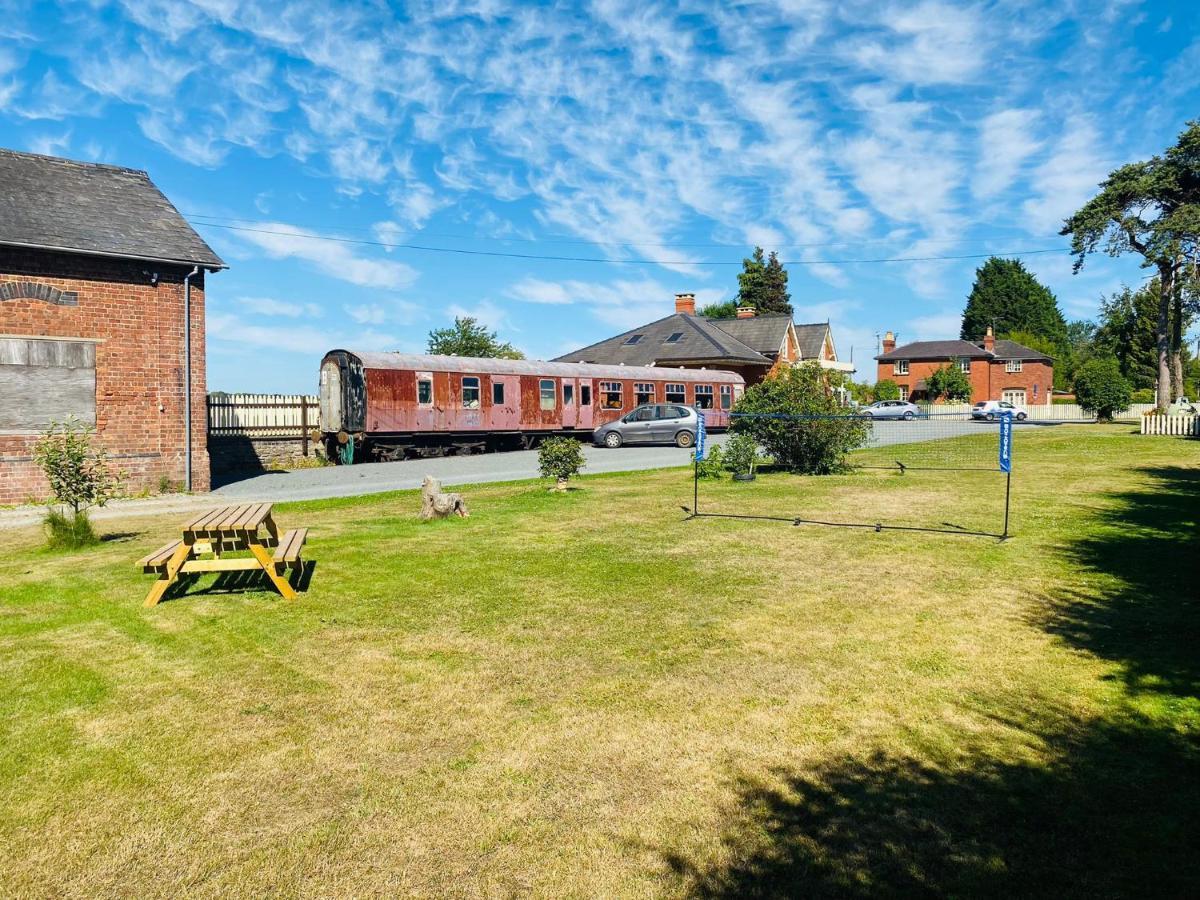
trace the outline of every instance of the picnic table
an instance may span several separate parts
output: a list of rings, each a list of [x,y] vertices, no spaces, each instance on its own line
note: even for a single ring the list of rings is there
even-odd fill
[[[197,516],[183,525],[181,539],[172,541],[139,561],[145,573],[157,573],[159,577],[146,597],[145,606],[157,605],[171,585],[184,573],[225,572],[261,569],[284,598],[297,599],[297,594],[283,574],[288,569],[302,566],[300,552],[307,538],[307,528],[293,529],[280,534],[272,516],[272,503],[258,503],[221,507]],[[249,551],[250,556],[225,556],[238,551]]]

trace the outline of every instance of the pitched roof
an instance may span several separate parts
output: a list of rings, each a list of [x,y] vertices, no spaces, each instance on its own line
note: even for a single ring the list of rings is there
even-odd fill
[[[189,225],[143,171],[0,149],[0,236],[0,244],[223,269],[225,264]]]
[[[657,363],[669,365],[684,362],[705,362],[770,366],[773,361],[704,317],[675,313],[666,317],[580,349],[555,357],[556,362],[591,362],[631,366],[651,366]],[[678,339],[668,343],[668,339],[677,333]],[[636,335],[640,336],[633,344],[628,341]]]
[[[875,359],[881,361],[904,359],[946,359],[964,357],[986,359],[1040,359],[1053,360],[1053,357],[1010,340],[995,340],[993,351],[988,351],[978,344],[963,340],[913,342],[896,348],[888,353],[877,355]]]
[[[700,318],[734,337],[742,343],[763,354],[778,354],[782,346],[791,318],[785,314],[767,314],[746,318],[728,318],[716,319]]]
[[[796,324],[795,327],[800,353],[802,360],[821,359],[822,349],[825,338],[830,329],[829,323]]]

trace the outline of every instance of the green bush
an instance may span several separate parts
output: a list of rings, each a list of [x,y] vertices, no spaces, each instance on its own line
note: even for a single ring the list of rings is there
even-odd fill
[[[1110,420],[1114,413],[1127,409],[1131,402],[1132,388],[1120,371],[1118,361],[1112,357],[1096,357],[1083,364],[1077,372],[1075,378],[1075,392],[1081,407],[1096,414],[1099,420]]]
[[[702,479],[719,479],[723,477],[725,466],[722,449],[719,445],[712,445],[706,452],[705,457],[696,463],[696,475]],[[692,456],[695,462],[695,452]]]
[[[899,400],[901,397],[900,389],[898,383],[890,379],[884,379],[877,382],[872,393],[875,401]]]
[[[724,464],[727,469],[735,474],[751,474],[758,457],[758,447],[753,437],[746,433],[739,433],[732,436],[726,446]]]
[[[930,374],[926,381],[928,392],[932,400],[944,396],[948,402],[969,402],[972,394],[972,386],[968,377],[957,365],[948,364]]]
[[[68,515],[57,509],[49,508],[43,520],[47,535],[47,545],[53,549],[75,549],[99,543],[99,538],[85,510],[73,512]]]
[[[1155,403],[1157,398],[1153,389],[1147,388],[1135,390],[1131,393],[1131,403]]]
[[[568,480],[572,477],[577,476],[584,466],[585,462],[579,441],[568,437],[549,437],[541,443],[538,453],[539,467],[542,477],[555,479],[559,490],[565,490]]]
[[[786,369],[747,389],[736,407],[731,429],[736,434],[747,434],[779,465],[790,471],[803,474],[828,474],[845,470],[845,455],[864,444],[869,436],[869,424],[861,418],[848,414],[840,407],[823,370],[814,362]]]

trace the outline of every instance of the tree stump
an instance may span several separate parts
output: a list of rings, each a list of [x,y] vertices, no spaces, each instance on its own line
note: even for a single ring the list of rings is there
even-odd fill
[[[420,516],[421,521],[444,518],[454,514],[465,519],[469,515],[469,511],[461,493],[443,493],[439,479],[426,475],[423,480],[421,493],[422,501]]]

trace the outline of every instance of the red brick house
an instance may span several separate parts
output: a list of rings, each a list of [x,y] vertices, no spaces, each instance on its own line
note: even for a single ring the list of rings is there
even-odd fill
[[[45,498],[47,486],[30,453],[39,435],[49,424],[73,416],[93,426],[117,467],[126,472],[128,489],[157,488],[162,479],[197,491],[209,488],[209,465],[206,444],[204,304],[205,274],[226,267],[143,172],[0,149],[0,360],[0,504]]]
[[[853,365],[838,360],[829,323],[795,324],[789,314],[757,314],[753,308],[740,307],[734,319],[711,319],[697,314],[694,293],[675,294],[675,308],[673,314],[556,358],[557,362],[582,362],[615,365],[705,368],[733,371],[743,376],[747,386],[758,383],[780,366],[816,361],[823,367],[853,373]]]
[[[878,363],[877,380],[890,379],[900,386],[902,398],[915,401],[928,400],[926,380],[933,372],[948,365],[957,365],[968,377],[972,387],[971,401],[1006,400],[1021,405],[1050,404],[1052,395],[1053,358],[1013,341],[994,339],[990,327],[985,339],[978,344],[963,340],[913,342],[897,348],[893,332],[887,332],[882,343],[882,353],[875,357]]]

